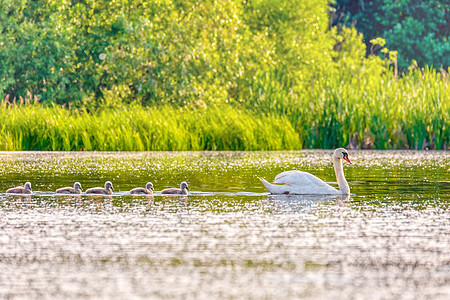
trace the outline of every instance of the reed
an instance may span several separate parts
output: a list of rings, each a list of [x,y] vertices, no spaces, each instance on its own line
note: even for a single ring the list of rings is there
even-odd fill
[[[274,94],[266,93],[263,100],[254,104],[262,112],[286,116],[299,134],[302,148],[332,148],[348,145],[350,137],[357,133],[359,138],[357,143],[359,148],[388,149],[447,149],[450,143],[450,92],[448,88],[447,74],[428,68],[422,70],[417,69],[398,79],[391,70],[379,74],[363,73],[359,75],[340,73],[333,76],[324,76],[313,88],[301,87],[298,91],[290,92],[278,91]],[[268,87],[261,86],[259,90],[270,91]]]
[[[211,107],[204,109],[175,108],[167,106],[150,108],[134,105],[120,108],[104,109],[91,113],[83,109],[72,111],[58,106],[46,107],[38,104],[28,105],[1,105],[0,112],[0,150],[47,150],[70,151],[90,150],[109,151],[177,150],[262,150],[295,149],[301,148],[296,132],[287,119],[282,117],[264,116],[238,110],[229,106]]]

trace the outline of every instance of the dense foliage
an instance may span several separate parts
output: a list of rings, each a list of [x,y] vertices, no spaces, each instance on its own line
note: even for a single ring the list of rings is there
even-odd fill
[[[382,0],[376,1],[344,0],[335,0],[334,5],[335,10],[331,15],[331,24],[341,26],[355,26],[357,30],[363,34],[369,53],[378,53],[381,48],[369,42],[378,37],[385,38],[387,47],[398,51],[398,61],[400,69],[406,72],[408,67],[413,64],[413,60],[417,62],[420,67],[433,66],[438,70],[442,65],[446,70],[450,64],[450,4],[448,0]]]
[[[396,59],[395,53],[383,46],[386,57],[366,56],[366,46],[361,35],[353,28],[329,29],[329,3],[325,0],[253,0],[249,1],[131,0],[99,1],[54,0],[50,1],[0,0],[0,96],[7,100],[0,110],[1,149],[98,149],[134,150],[257,149],[326,148],[347,145],[355,133],[359,135],[358,145],[380,149],[401,148],[423,148],[426,143],[441,150],[450,143],[450,113],[447,71],[411,69],[402,78],[396,78],[390,68]],[[183,144],[171,145],[168,133],[163,143],[144,138],[150,134],[125,123],[134,121],[130,114],[136,114],[147,130],[170,130],[186,121],[186,130],[194,134],[177,136]],[[234,128],[231,123],[223,123],[219,119],[228,118],[239,125],[239,115],[246,120],[247,134],[236,129],[231,136],[199,127],[214,122],[219,126]],[[140,138],[144,146],[121,146],[101,135],[106,132],[103,123],[116,133],[126,128],[127,139]],[[266,121],[269,125],[266,140],[229,145],[240,134],[251,140],[251,132],[265,126]],[[76,142],[79,130],[102,141],[98,144]],[[34,98],[45,104],[20,108],[7,104]],[[182,113],[166,128],[145,119],[165,118]],[[60,131],[70,143],[54,144],[62,138],[41,138],[47,134]],[[42,125],[56,116],[61,119],[60,129]],[[44,108],[51,103],[70,105],[70,112],[57,107]],[[205,142],[196,139],[208,132],[216,133]],[[71,123],[82,124],[82,129],[71,131]],[[278,135],[289,135],[289,142],[280,142]],[[141,104],[152,109],[138,108],[134,104]],[[291,129],[295,134],[295,141],[291,140]],[[105,107],[119,108],[105,112]],[[377,39],[380,48],[384,41]],[[37,138],[32,132],[40,132]]]
[[[333,52],[333,47],[341,37],[328,29],[327,1],[280,0],[226,1],[152,1],[136,0],[102,1],[43,0],[31,1],[2,0],[0,47],[2,64],[0,68],[0,93],[14,97],[25,96],[28,90],[43,101],[60,103],[88,101],[127,102],[136,101],[144,104],[167,103],[182,105],[191,103],[234,102],[261,105],[268,97],[284,98],[290,94],[304,94],[312,86],[337,72],[342,73],[359,68],[364,57],[354,56],[351,50],[344,54]],[[359,39],[351,39],[351,48],[361,48]],[[269,99],[276,104],[278,99]]]

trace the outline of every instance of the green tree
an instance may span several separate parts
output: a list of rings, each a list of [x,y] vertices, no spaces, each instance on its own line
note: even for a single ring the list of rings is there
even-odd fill
[[[69,80],[65,75],[72,62],[70,61],[71,49],[57,28],[49,4],[45,1],[25,1],[1,0],[2,10],[0,14],[0,93],[12,95],[14,97],[24,96],[30,92],[45,100],[50,99],[59,99],[75,92],[69,84]]]
[[[360,32],[364,34],[364,40],[367,46],[368,55],[378,53],[381,48],[370,43],[373,38],[381,37],[385,39],[387,48],[398,51],[398,62],[400,69],[404,71],[411,65],[414,59],[421,67],[428,65],[437,68],[443,66],[446,70],[450,64],[450,43],[449,38],[450,28],[449,24],[450,16],[450,3],[445,0],[428,0],[424,1],[414,0],[389,0],[371,1],[349,0],[336,0],[331,13],[330,24],[340,26],[354,26]]]
[[[159,103],[182,105],[191,103],[226,102],[242,103],[263,109],[283,111],[285,106],[310,87],[315,87],[325,73],[336,67],[333,63],[333,48],[335,33],[328,31],[327,0],[304,1],[300,0],[202,1],[177,0],[169,1],[122,0],[114,1],[75,0],[29,1],[0,0],[5,9],[0,12],[0,60],[0,93],[18,97],[30,92],[45,101],[64,103],[70,102],[95,103],[99,101],[114,102],[138,102],[148,105]]]

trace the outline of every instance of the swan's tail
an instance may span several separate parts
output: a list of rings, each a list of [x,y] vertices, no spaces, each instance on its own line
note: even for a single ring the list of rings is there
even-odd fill
[[[270,183],[268,181],[261,177],[257,176],[257,177],[264,185],[270,193],[275,194],[276,192],[275,190],[277,186]]]

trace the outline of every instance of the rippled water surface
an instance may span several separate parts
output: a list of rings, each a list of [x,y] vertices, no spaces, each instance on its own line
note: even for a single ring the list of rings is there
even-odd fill
[[[353,165],[344,164],[345,173],[353,193],[349,199],[299,196],[269,196],[256,175],[271,179],[282,171],[297,169],[310,172],[332,184],[336,181],[331,161],[331,151],[302,151],[296,152],[82,153],[0,152],[0,298],[106,298],[119,299],[142,298],[180,298],[185,299],[212,298],[284,299],[289,298],[368,299],[450,299],[450,152],[362,151],[349,153]],[[86,188],[103,185],[106,180],[113,181],[115,192],[112,196],[56,196],[53,191],[78,181]],[[184,180],[188,182],[192,192],[188,197],[168,197],[156,192],[154,196],[130,196],[127,191],[152,180],[156,191],[177,185]],[[22,184],[30,180],[34,191],[32,196],[16,196],[3,194],[6,189]]]

